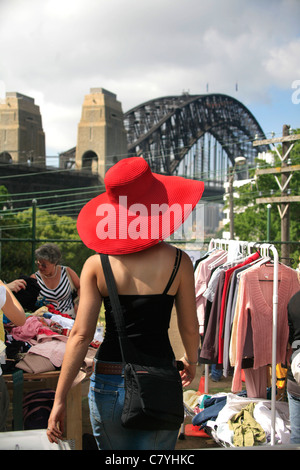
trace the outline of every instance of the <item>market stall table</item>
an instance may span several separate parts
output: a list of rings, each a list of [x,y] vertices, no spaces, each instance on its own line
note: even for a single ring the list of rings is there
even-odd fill
[[[75,450],[82,450],[82,388],[81,381],[71,388],[67,396],[67,402],[65,438],[69,441],[73,441]],[[58,378],[60,374],[60,371],[51,371],[47,372],[33,374],[27,373],[23,373],[23,394],[36,390],[47,388],[55,390],[57,385]],[[9,391],[12,398],[11,399],[15,407],[15,403],[13,398],[14,390],[14,379],[13,374],[6,374],[8,375],[3,375]]]

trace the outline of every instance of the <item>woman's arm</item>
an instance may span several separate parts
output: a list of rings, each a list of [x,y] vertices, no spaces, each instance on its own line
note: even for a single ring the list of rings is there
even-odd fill
[[[6,284],[9,289],[13,292],[18,292],[22,289],[26,289],[27,284],[25,280],[23,279],[17,279],[11,282]]]
[[[9,286],[5,285],[2,281],[0,281],[0,285],[4,286],[6,290],[6,300],[3,306],[2,305],[2,310],[7,318],[13,323],[17,326],[22,326],[24,325],[26,320],[26,316],[23,308],[19,302],[8,287]]]
[[[57,442],[57,439],[61,438],[64,431],[65,406],[67,394],[71,387],[85,358],[88,347],[94,336],[98,318],[100,311],[102,299],[97,286],[97,272],[100,268],[100,257],[93,256],[86,261],[80,277],[81,293],[77,315],[66,346],[66,350],[56,391],[55,399],[48,423],[47,435],[50,442]]]
[[[180,270],[180,281],[177,293],[175,299],[177,314],[178,327],[185,350],[185,356],[181,359],[184,364],[184,369],[181,373],[181,375],[183,386],[188,386],[194,378],[196,373],[196,367],[198,359],[198,353],[200,337],[199,334],[199,326],[197,317],[195,293],[194,274],[192,262],[188,256],[183,252]]]

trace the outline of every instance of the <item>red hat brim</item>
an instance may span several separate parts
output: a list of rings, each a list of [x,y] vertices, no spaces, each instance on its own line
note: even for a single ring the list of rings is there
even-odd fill
[[[125,193],[115,201],[110,198],[107,191],[94,198],[85,205],[80,212],[77,221],[77,230],[82,241],[89,248],[99,253],[112,254],[126,254],[140,251],[150,247],[166,239],[179,228],[191,213],[202,196],[204,189],[204,182],[176,176],[168,176],[152,173],[153,178],[146,192],[133,201],[129,199]]]

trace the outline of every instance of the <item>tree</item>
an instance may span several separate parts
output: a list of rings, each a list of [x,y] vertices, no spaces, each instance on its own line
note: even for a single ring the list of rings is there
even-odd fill
[[[10,196],[8,191],[6,187],[2,185],[0,187],[0,207],[4,208],[9,202]]]
[[[22,275],[30,275],[32,272],[32,208],[17,212],[12,210],[2,211],[2,216],[1,226],[2,238],[5,238],[1,245],[1,278],[8,282]],[[47,211],[36,208],[36,239],[46,240],[63,240],[55,242],[59,247],[63,255],[62,264],[72,267],[79,276],[84,262],[93,252],[84,246],[80,240],[76,228],[76,221],[70,217],[62,216],[55,214],[51,214]],[[37,246],[43,245],[43,241],[38,241]]]

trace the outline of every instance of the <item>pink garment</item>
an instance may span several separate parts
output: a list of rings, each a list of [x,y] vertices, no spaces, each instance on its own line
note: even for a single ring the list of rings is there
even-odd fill
[[[37,335],[42,333],[44,334],[51,335],[55,334],[40,317],[31,316],[26,319],[24,326],[14,327],[11,332],[14,339],[20,341],[27,342],[31,343],[32,340],[35,340]]]
[[[51,337],[43,335],[38,336],[36,345],[32,346],[29,350],[27,354],[35,354],[41,356],[50,360],[52,364],[56,367],[61,367],[63,359],[65,352],[67,337],[63,335],[59,335],[55,334],[55,335]]]
[[[223,263],[227,260],[223,257],[221,261],[221,256],[225,253],[223,249],[215,251],[205,259],[199,262],[194,275],[195,279],[195,290],[196,300],[197,314],[199,326],[199,330],[200,334],[204,334],[204,325],[205,311],[207,300],[203,295],[207,288],[210,277],[212,272],[209,266],[215,261],[217,266],[222,263]],[[220,260],[219,264],[216,262],[219,258]]]
[[[273,282],[269,282],[273,277],[273,268],[264,264],[260,266],[254,266],[241,273],[239,289],[238,310],[234,313],[237,317],[236,328],[236,332],[232,334],[235,361],[235,365],[232,387],[234,394],[242,389],[241,372],[244,346],[246,337],[248,317],[248,313],[250,314],[253,339],[253,346],[254,360],[253,369],[257,369],[264,366],[272,363],[272,335],[273,313]],[[278,275],[279,282],[278,291],[277,324],[277,342],[276,359],[277,363],[285,362],[289,331],[287,313],[287,306],[290,299],[299,289],[299,284],[296,271],[280,263]]]
[[[268,366],[264,366],[257,369],[250,368],[248,369],[244,369],[245,381],[247,393],[247,398],[267,398],[268,376]]]

